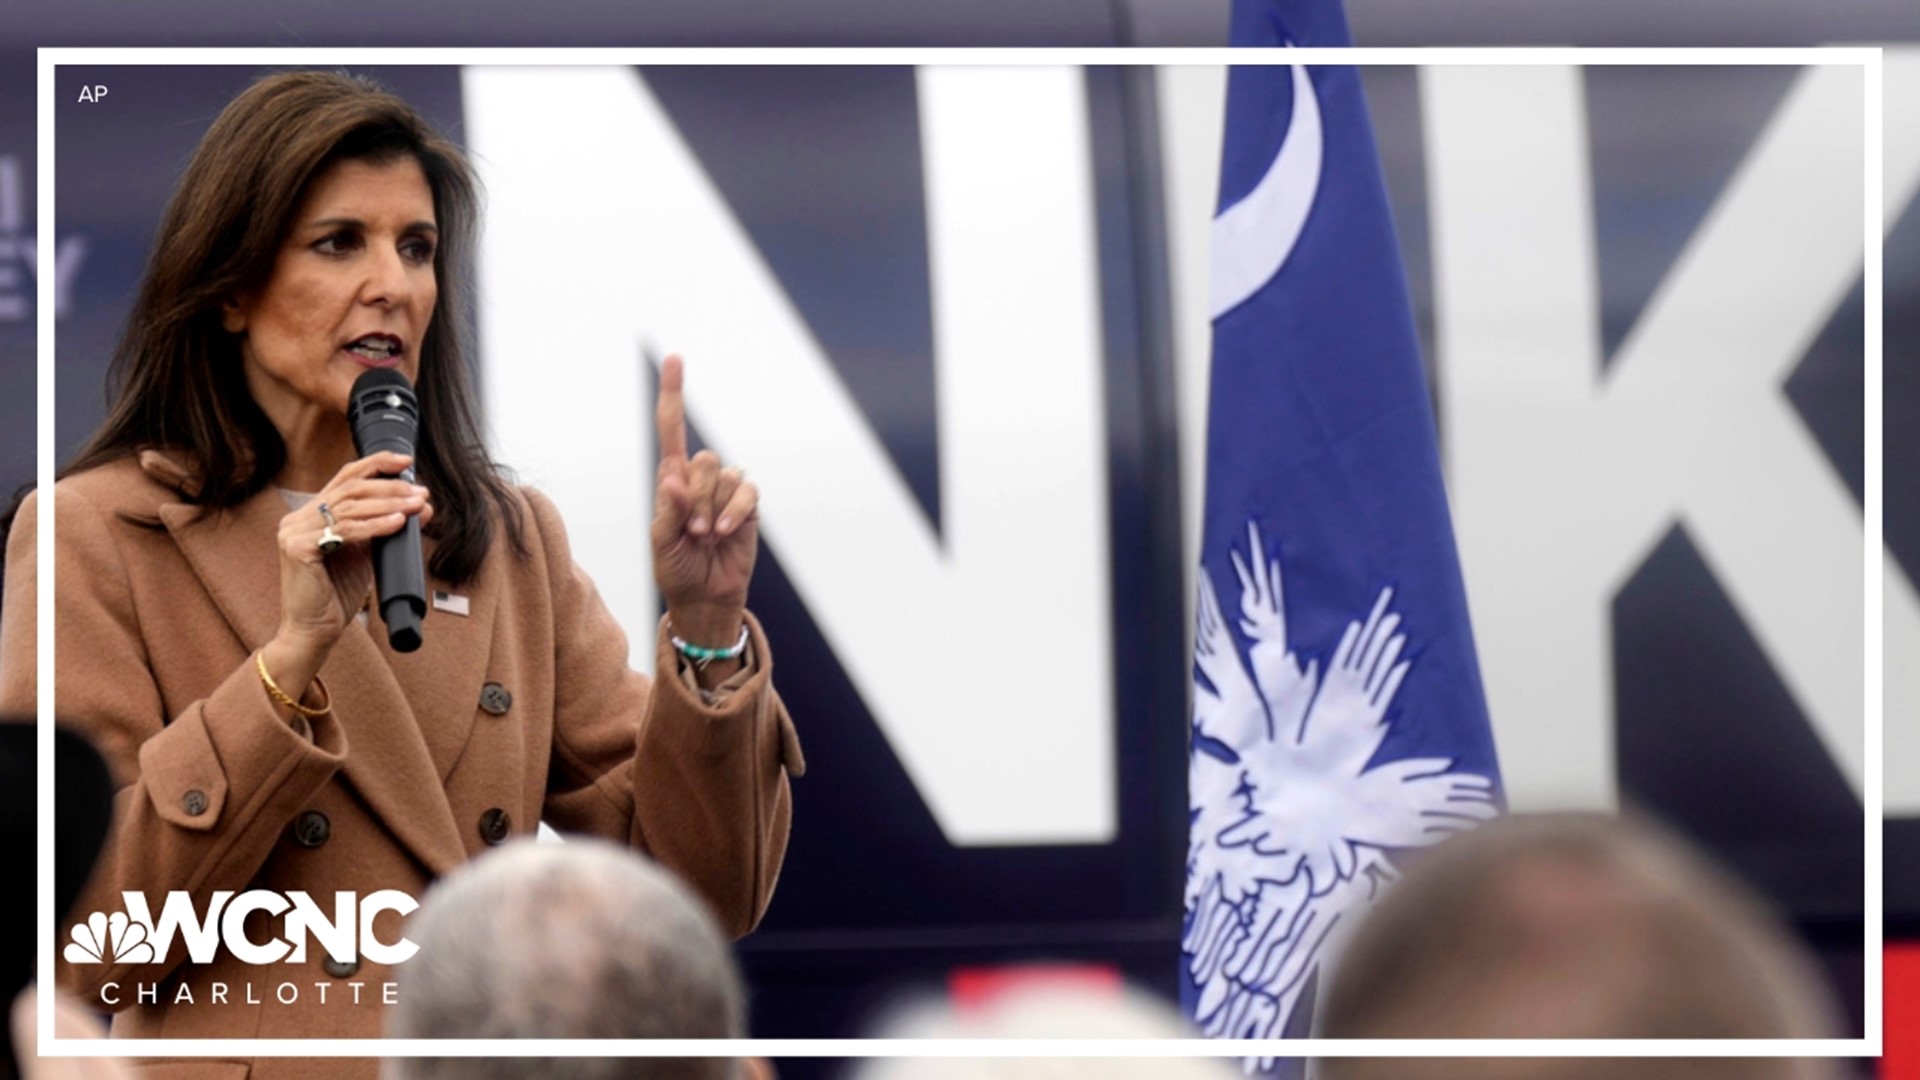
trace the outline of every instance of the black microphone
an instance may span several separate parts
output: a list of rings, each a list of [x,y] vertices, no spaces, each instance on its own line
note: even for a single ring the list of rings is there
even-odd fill
[[[378,607],[387,627],[390,647],[397,652],[413,652],[422,644],[421,622],[428,608],[420,523],[418,515],[409,516],[401,532],[372,539],[372,554],[376,576]],[[393,369],[370,369],[357,378],[351,390],[347,414],[357,453],[362,458],[383,450],[413,456],[417,450],[420,411],[416,395],[405,376]],[[414,483],[415,470],[409,466],[397,478]]]

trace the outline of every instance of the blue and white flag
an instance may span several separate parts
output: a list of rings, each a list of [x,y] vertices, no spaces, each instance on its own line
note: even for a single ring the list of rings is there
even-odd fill
[[[1247,65],[1230,71],[1219,213],[1212,229],[1213,352],[1204,526],[1197,600],[1183,995],[1197,1025],[1210,1036],[1241,1038],[1303,1037],[1311,1033],[1312,989],[1325,980],[1343,936],[1396,874],[1396,858],[1498,813],[1498,772],[1439,463],[1428,390],[1357,69]],[[1235,0],[1235,45],[1347,45],[1350,39],[1337,0]]]

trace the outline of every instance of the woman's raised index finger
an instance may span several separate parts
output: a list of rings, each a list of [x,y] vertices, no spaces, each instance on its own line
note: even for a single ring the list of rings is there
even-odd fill
[[[661,458],[663,462],[675,461],[684,462],[687,457],[687,444],[682,393],[683,379],[683,365],[680,357],[675,354],[666,357],[662,365],[656,412],[656,426],[660,443]]]

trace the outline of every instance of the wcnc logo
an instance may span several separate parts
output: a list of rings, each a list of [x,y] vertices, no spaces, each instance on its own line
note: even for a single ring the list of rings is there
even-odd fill
[[[182,937],[192,962],[210,964],[222,946],[237,959],[248,964],[301,963],[306,960],[308,939],[316,940],[333,960],[347,964],[358,958],[389,965],[406,962],[419,947],[404,937],[393,943],[379,941],[373,930],[375,917],[390,910],[404,916],[419,907],[415,898],[397,890],[380,890],[361,900],[352,892],[336,892],[331,916],[307,893],[252,890],[241,893],[226,890],[213,892],[204,917],[195,913],[190,892],[170,891],[156,920],[142,892],[122,892],[125,912],[95,912],[73,928],[62,956],[70,964],[128,963],[135,964],[161,963],[169,956],[175,937]],[[245,920],[256,911],[282,917],[282,936],[260,943],[247,938]]]

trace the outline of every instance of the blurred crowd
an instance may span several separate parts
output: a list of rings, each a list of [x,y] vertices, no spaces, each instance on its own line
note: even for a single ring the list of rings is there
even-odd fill
[[[1331,1039],[1467,1038],[1682,1039],[1830,1038],[1838,1031],[1835,1006],[1811,957],[1751,892],[1659,827],[1624,816],[1512,815],[1408,857],[1406,871],[1347,941],[1315,1008],[1314,1035]],[[419,952],[401,968],[398,1001],[388,1011],[388,1036],[411,1039],[733,1039],[750,1037],[746,989],[729,940],[697,894],[668,871],[629,849],[593,839],[527,840],[506,844],[437,881],[405,925]],[[871,1036],[901,1039],[1177,1039],[1192,1033],[1176,1005],[1125,984],[1012,979],[1004,992],[961,1000],[942,995],[903,998],[873,1022]],[[1328,1080],[1600,1080],[1613,1077],[1814,1080],[1846,1074],[1835,1060],[1750,1058],[1478,1058],[1337,1057],[1311,1061],[1308,1075]],[[778,1071],[767,1059],[604,1057],[503,1058],[394,1056],[384,1064],[384,1080],[770,1080]],[[1197,1080],[1245,1075],[1239,1059],[1119,1056],[1088,1058],[873,1058],[846,1066],[848,1080],[1061,1080],[1140,1077]],[[110,779],[87,743],[61,731],[57,744],[57,905],[70,905],[108,828]],[[111,1079],[138,1075],[138,1067],[117,1059],[37,1058],[31,950],[18,947],[9,957],[12,1057],[22,1077]],[[33,858],[34,729],[30,724],[0,724],[0,792],[13,801],[8,855]],[[55,1031],[64,1038],[104,1037],[104,1028],[82,1003],[55,992]]]

